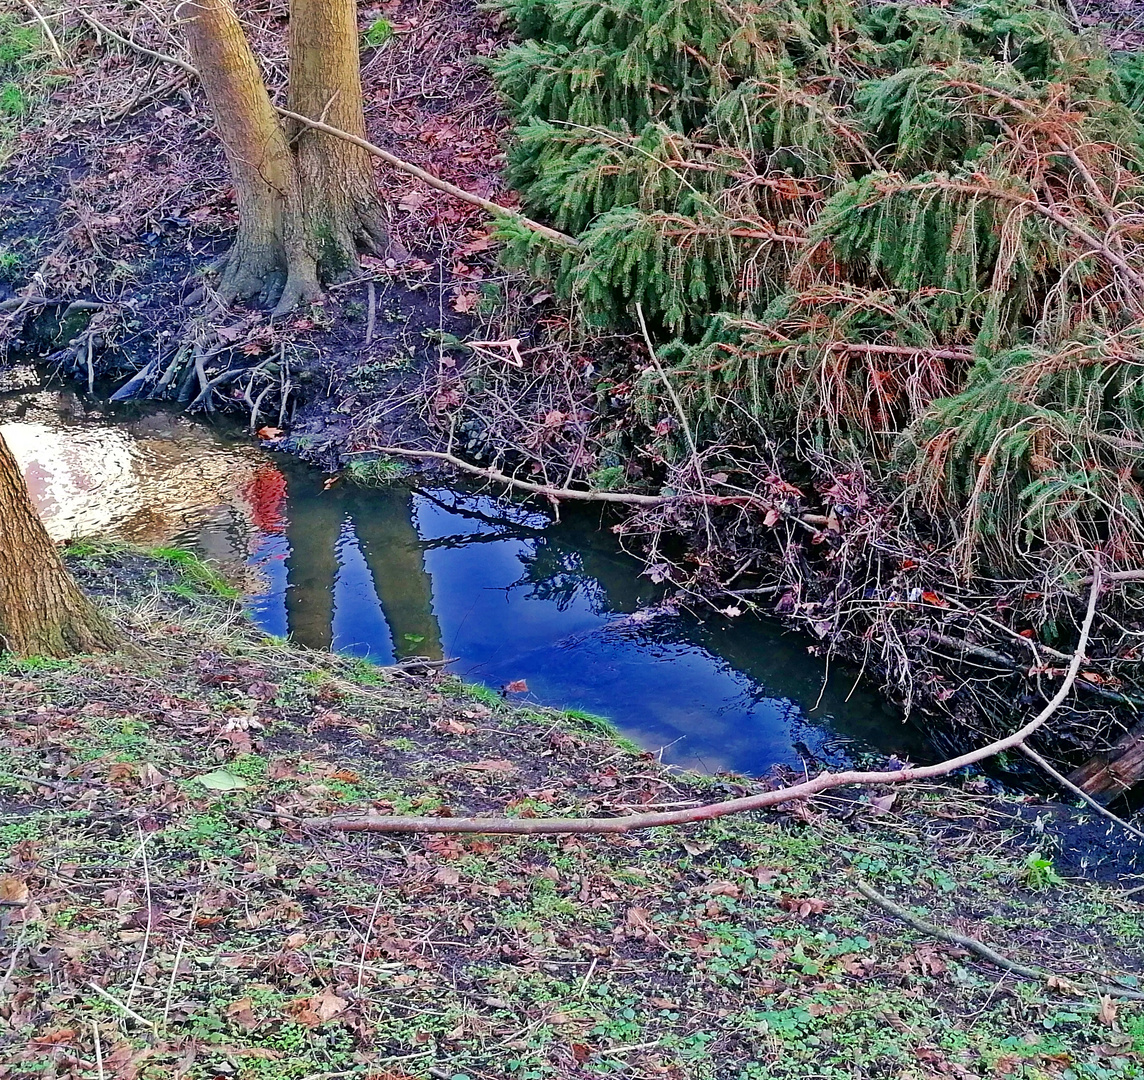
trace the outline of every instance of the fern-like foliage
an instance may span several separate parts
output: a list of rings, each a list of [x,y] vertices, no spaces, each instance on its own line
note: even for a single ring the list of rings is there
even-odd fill
[[[507,257],[549,278],[594,321],[628,326],[637,303],[660,340],[668,375],[702,438],[741,438],[750,422],[795,435],[795,447],[871,457],[925,509],[960,521],[964,544],[1000,565],[1026,552],[1102,544],[1126,560],[1144,555],[1133,453],[1138,452],[1138,367],[1144,304],[1144,57],[1112,57],[1095,36],[1075,34],[1049,0],[954,0],[947,6],[834,0],[504,0],[521,40],[492,62],[497,84],[517,125],[507,167],[527,209],[580,239],[578,251],[554,253],[523,231],[505,227]],[[652,416],[663,381],[637,380]]]

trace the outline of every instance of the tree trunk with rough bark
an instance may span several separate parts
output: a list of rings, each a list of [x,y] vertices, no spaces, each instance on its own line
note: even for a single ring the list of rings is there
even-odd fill
[[[356,266],[358,250],[382,251],[387,231],[368,153],[346,141],[298,125],[287,133],[279,120],[231,0],[187,0],[178,10],[186,29],[188,48],[201,76],[234,183],[240,219],[239,232],[231,251],[220,264],[219,294],[224,303],[255,297],[282,313],[320,296],[322,282],[335,280]],[[355,0],[291,0],[289,108],[365,138]]]
[[[331,281],[356,267],[358,250],[382,252],[387,244],[386,226],[370,155],[361,147],[291,121],[288,129],[301,187],[306,221],[323,278]],[[289,110],[367,139],[363,108],[356,0],[290,0]]]
[[[106,620],[98,613],[70,576],[35,510],[18,464],[0,435],[0,649],[21,656],[37,655],[59,657],[116,648],[117,636]]]

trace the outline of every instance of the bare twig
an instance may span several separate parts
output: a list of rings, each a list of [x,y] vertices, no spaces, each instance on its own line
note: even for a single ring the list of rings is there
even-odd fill
[[[850,770],[835,773],[825,772],[801,783],[736,799],[677,811],[625,815],[612,818],[531,818],[335,817],[305,818],[306,826],[348,832],[415,833],[465,833],[531,835],[554,834],[610,834],[713,820],[724,816],[767,808],[847,785],[870,786],[938,778],[1020,746],[1057,711],[1069,694],[1084,660],[1103,575],[1097,566],[1077,647],[1059,689],[1034,718],[1015,732],[978,749],[933,765],[878,772]]]
[[[1038,753],[1026,744],[1022,744],[1017,748],[1063,787],[1081,799],[1096,812],[1138,838],[1144,840],[1144,832],[1110,811],[1082,789],[1057,770]]]
[[[37,8],[28,0],[23,0],[24,5],[33,15],[39,23],[58,60],[62,64],[66,63],[66,58],[47,20]]]
[[[996,966],[1030,980],[1049,983],[1071,984],[1072,980],[1039,968],[1030,967],[1011,960],[977,939],[951,931],[924,921],[907,909],[879,893],[861,879],[855,879],[854,884],[858,891],[889,913],[919,932],[967,949]],[[1113,984],[1092,987],[1096,993],[1137,1001],[1144,1001],[1144,993]]]
[[[100,1080],[104,1080],[105,1076],[101,1039],[97,1022],[91,1020],[91,1025],[93,1034],[94,1050],[96,1059],[97,1073]]]
[[[112,1005],[137,1022],[148,1029],[154,1031],[156,1025],[122,1002],[92,980],[88,980],[87,986]]]

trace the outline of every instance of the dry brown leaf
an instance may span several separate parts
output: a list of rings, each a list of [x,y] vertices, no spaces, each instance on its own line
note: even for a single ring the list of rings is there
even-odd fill
[[[889,813],[896,800],[896,793],[891,793],[881,796],[871,797],[870,802],[871,810],[873,815],[877,816]]]
[[[322,1022],[327,1021],[345,1010],[349,1004],[347,1000],[342,998],[331,988],[327,987],[318,994],[314,995],[310,1000],[310,1007]]]
[[[442,866],[437,869],[434,879],[438,884],[449,886],[456,886],[460,880],[460,874],[454,867],[446,866]]]
[[[512,763],[504,759],[486,759],[463,766],[467,770],[507,776],[519,772],[518,768]]]
[[[454,290],[451,306],[456,313],[467,313],[471,311],[476,307],[480,300],[480,294],[471,290]]]
[[[227,1016],[248,1030],[251,1030],[258,1025],[258,1020],[253,1011],[253,1001],[249,996],[234,1002],[227,1006],[225,1011]]]
[[[13,875],[0,875],[0,899],[10,904],[23,904],[28,902],[30,898],[30,891],[26,883],[21,879]]]

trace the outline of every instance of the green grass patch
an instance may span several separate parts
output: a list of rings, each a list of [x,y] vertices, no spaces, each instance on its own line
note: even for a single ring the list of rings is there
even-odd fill
[[[354,484],[364,487],[386,487],[407,477],[410,471],[405,463],[389,457],[380,457],[368,459],[356,459],[348,464],[344,471],[345,477]]]
[[[173,587],[174,591],[186,596],[192,596],[205,592],[221,598],[232,600],[241,598],[241,592],[233,586],[214,568],[194,553],[181,548],[161,546],[148,549],[147,554],[153,558],[175,568],[183,579]]]

